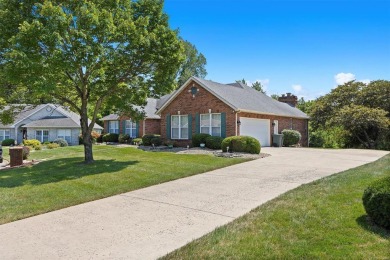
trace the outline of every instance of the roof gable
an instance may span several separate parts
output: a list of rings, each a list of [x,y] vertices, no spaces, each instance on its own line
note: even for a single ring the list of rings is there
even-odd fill
[[[159,109],[156,113],[161,114],[162,111],[193,81],[197,83],[237,112],[248,112],[260,114],[265,114],[298,118],[309,118],[308,116],[297,108],[291,107],[287,104],[278,101],[244,84],[240,83],[223,84],[195,77],[192,77],[176,91],[170,97]]]
[[[236,107],[232,104],[222,97],[211,88],[210,88],[208,84],[204,84],[201,79],[193,76],[194,77],[189,78],[182,86],[171,95],[169,97],[161,106],[156,112],[156,114],[161,114],[162,111],[180,94],[189,86],[192,81],[193,81],[198,84],[204,88],[223,102],[230,107],[235,110],[237,110],[237,107]]]

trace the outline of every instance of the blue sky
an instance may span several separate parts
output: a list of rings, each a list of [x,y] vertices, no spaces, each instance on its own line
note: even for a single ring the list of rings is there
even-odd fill
[[[359,1],[349,0],[307,1],[215,0],[165,0],[165,12],[169,15],[171,28],[178,28],[182,37],[194,44],[207,58],[207,79],[223,83],[227,83],[244,78],[251,83],[259,79],[266,87],[267,94],[279,94],[291,92],[308,99],[312,99],[327,93],[339,83],[352,79],[363,81],[381,79],[390,80],[390,1]]]

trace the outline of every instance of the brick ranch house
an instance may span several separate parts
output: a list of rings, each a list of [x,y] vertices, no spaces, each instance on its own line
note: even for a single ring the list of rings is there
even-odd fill
[[[290,94],[284,95],[277,101],[258,91],[241,83],[223,84],[195,77],[191,77],[187,82],[174,92],[159,99],[149,99],[145,109],[145,119],[135,123],[128,117],[112,114],[103,118],[105,133],[127,133],[133,138],[142,136],[146,134],[161,134],[163,141],[173,141],[182,146],[191,145],[191,138],[194,133],[206,133],[220,137],[247,135],[257,138],[263,146],[270,146],[272,142],[272,133],[280,133],[285,129],[293,129],[299,131],[303,137],[300,143],[303,147],[308,145],[308,116],[295,107],[297,103],[297,97]]]

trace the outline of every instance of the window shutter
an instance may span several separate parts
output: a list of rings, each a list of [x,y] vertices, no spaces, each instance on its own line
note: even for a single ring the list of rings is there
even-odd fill
[[[125,134],[126,132],[126,120],[123,120],[122,123],[122,134]]]
[[[201,133],[200,132],[200,114],[198,113],[196,113],[195,118],[196,123],[195,121],[195,129],[196,127],[195,132],[197,134]]]
[[[191,140],[192,138],[192,116],[190,113],[188,116],[188,139]]]
[[[137,139],[139,136],[139,121],[137,121],[136,124],[136,133],[135,134]]]
[[[110,121],[105,121],[106,123],[104,125],[104,132],[107,133],[108,133],[109,125]]]
[[[167,114],[166,117],[166,137],[167,139],[171,139],[171,118],[170,114]]]
[[[226,137],[226,113],[224,112],[222,113],[221,114],[221,137],[224,138]]]

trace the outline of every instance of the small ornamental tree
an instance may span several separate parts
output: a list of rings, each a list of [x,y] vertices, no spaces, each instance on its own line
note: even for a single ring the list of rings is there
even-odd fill
[[[119,0],[115,1],[97,0],[54,0],[30,1],[0,0],[0,76],[5,77],[16,88],[22,86],[37,103],[48,100],[68,106],[74,111],[80,114],[85,163],[93,162],[91,133],[99,113],[102,109],[114,107],[118,113],[128,114],[136,112],[134,106],[145,105],[147,96],[160,96],[175,89],[175,79],[183,58],[183,43],[179,39],[176,31],[169,28],[167,15],[163,11],[163,1],[145,0]]]

